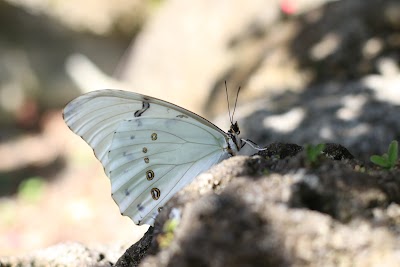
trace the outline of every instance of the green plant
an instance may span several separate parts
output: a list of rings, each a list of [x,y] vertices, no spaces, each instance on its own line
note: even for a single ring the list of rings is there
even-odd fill
[[[32,203],[39,201],[42,196],[43,196],[45,184],[43,178],[39,177],[30,177],[22,182],[19,186],[18,189],[18,197],[23,200],[29,202],[34,202]]]
[[[394,139],[390,144],[388,150],[389,151],[381,156],[379,155],[374,155],[370,157],[370,161],[375,164],[383,168],[387,169],[391,169],[396,166],[398,159],[398,142]]]
[[[305,146],[307,158],[310,163],[315,163],[317,160],[319,155],[321,154],[325,147],[325,144],[321,144],[315,145],[308,144]]]
[[[179,224],[179,220],[177,219],[170,219],[166,221],[163,227],[163,233],[159,235],[157,239],[160,247],[164,249],[165,248],[169,247],[169,246],[172,242],[174,238],[174,233],[177,228]]]
[[[266,176],[270,174],[270,170],[266,169],[265,168],[262,172],[262,174]]]

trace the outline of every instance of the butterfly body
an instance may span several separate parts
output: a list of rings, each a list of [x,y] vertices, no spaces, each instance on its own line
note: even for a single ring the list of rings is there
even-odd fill
[[[207,120],[185,109],[165,101],[131,92],[115,90],[99,90],[81,96],[72,101],[65,107],[63,115],[66,123],[72,131],[83,138],[93,149],[96,156],[103,165],[106,175],[110,178],[112,195],[122,214],[128,216],[137,224],[153,224],[155,218],[164,204],[178,191],[193,180],[197,175],[224,159],[236,154],[242,146],[242,142],[238,137],[239,130],[236,124],[232,124],[231,129],[226,133]]]

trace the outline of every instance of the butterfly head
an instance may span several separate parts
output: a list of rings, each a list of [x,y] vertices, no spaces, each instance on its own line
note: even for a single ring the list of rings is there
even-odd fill
[[[237,153],[243,146],[242,142],[239,136],[240,132],[240,130],[237,121],[235,123],[231,123],[230,129],[228,130],[229,142],[229,153],[232,155],[236,155]]]
[[[234,124],[232,123],[228,132],[232,134],[240,135],[238,134],[240,134],[240,130],[237,122],[237,120]]]

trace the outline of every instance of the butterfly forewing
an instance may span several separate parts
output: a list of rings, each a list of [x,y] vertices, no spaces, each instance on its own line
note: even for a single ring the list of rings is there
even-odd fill
[[[193,180],[196,176],[214,164],[229,156],[227,142],[228,138],[227,134],[205,119],[191,112],[167,102],[135,93],[115,90],[99,90],[79,97],[66,106],[64,110],[64,119],[71,130],[82,137],[93,149],[96,156],[104,166],[105,172],[111,181],[112,194],[123,215],[127,215],[137,224],[152,224],[161,207],[178,191]]]

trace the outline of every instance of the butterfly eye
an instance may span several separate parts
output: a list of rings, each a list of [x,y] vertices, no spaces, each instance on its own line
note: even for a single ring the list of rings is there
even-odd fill
[[[236,121],[233,125],[232,123],[231,126],[228,132],[234,134],[239,135],[237,134],[241,134],[240,133],[239,127]]]

